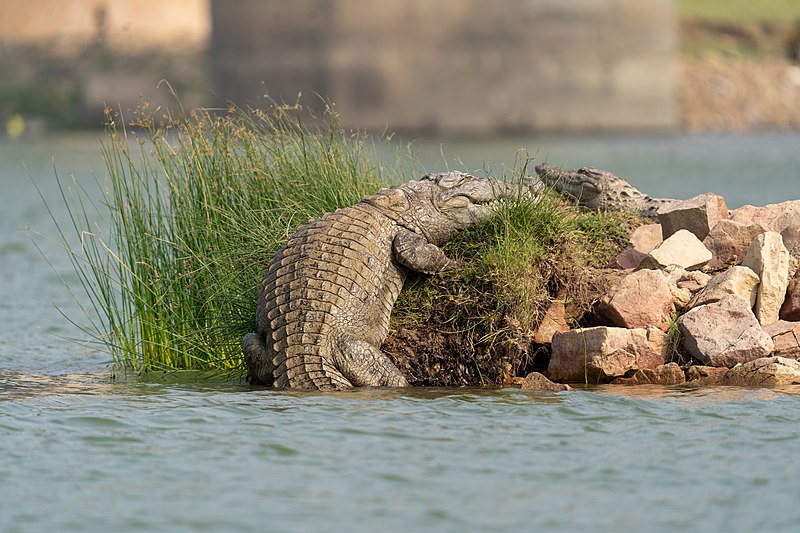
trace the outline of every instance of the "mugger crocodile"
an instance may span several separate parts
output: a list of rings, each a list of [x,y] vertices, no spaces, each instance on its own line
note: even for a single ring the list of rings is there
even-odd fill
[[[299,228],[271,260],[258,298],[256,316],[257,331],[244,336],[242,345],[250,383],[293,388],[332,390],[361,386],[407,386],[406,378],[380,349],[388,333],[390,314],[408,273],[412,271],[430,274],[457,268],[459,264],[446,256],[439,246],[463,230],[487,219],[496,212],[501,200],[528,193],[537,194],[543,186],[536,178],[527,178],[518,183],[479,178],[459,171],[428,175],[415,181],[384,189],[352,206],[330,213]]]
[[[637,213],[643,217],[657,220],[657,212],[660,207],[679,201],[674,199],[662,198],[652,198],[632,186],[625,180],[609,172],[592,167],[584,167],[574,170],[557,168],[543,162],[534,168],[542,181],[559,192],[575,200],[581,205],[592,209],[606,211],[627,211]]]

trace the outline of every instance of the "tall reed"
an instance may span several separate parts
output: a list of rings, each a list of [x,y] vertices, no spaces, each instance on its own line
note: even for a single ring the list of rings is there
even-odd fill
[[[181,369],[234,369],[241,364],[240,338],[254,327],[255,301],[265,269],[272,256],[297,226],[342,206],[350,205],[377,189],[385,178],[383,170],[370,161],[365,137],[343,131],[331,109],[306,126],[297,107],[274,106],[267,112],[232,109],[220,114],[199,110],[177,116],[156,117],[144,108],[129,125],[107,110],[107,140],[103,147],[108,179],[99,182],[101,199],[97,201],[97,191],[78,186],[62,190],[74,231],[80,238],[80,247],[67,249],[89,302],[87,331],[111,352],[117,366],[139,372]]]

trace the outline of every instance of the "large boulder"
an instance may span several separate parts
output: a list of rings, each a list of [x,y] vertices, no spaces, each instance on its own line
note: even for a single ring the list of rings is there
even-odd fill
[[[800,227],[800,200],[794,200],[776,204],[772,204],[760,207],[756,207],[749,205],[743,206],[730,212],[730,218],[735,221],[747,225],[760,225],[764,230],[768,230],[780,233],[790,227]]]
[[[651,251],[647,258],[643,260],[640,266],[644,268],[663,268],[673,264],[689,270],[699,268],[706,264],[712,258],[712,254],[694,234],[686,230],[681,229],[666,239],[659,245]]]
[[[609,292],[602,298],[598,305],[598,312],[609,321],[611,325],[626,328],[645,328],[649,326],[654,326],[665,332],[668,328],[670,320],[675,313],[671,285],[667,277],[659,270],[645,270],[635,271],[613,286]]]
[[[800,358],[800,322],[793,322],[781,320],[763,327],[764,331],[772,338],[774,345],[772,355],[790,358]]]
[[[705,365],[724,367],[728,367],[769,355],[774,347],[772,339],[763,330],[756,319],[748,302],[736,296],[726,296],[717,302],[694,308],[679,318],[678,322],[684,338],[683,345],[687,352]]]
[[[730,295],[738,296],[748,302],[752,308],[755,303],[759,278],[751,268],[740,266],[734,266],[712,277],[703,290],[696,294],[688,306],[694,307],[718,301],[724,297]]]
[[[645,329],[629,329],[600,326],[570,331],[554,335],[552,342],[552,352],[547,374],[551,380],[569,382],[607,382],[642,369],[654,369],[664,364],[670,350],[668,336],[660,330],[653,327]]]
[[[721,220],[729,218],[729,211],[722,197],[713,193],[706,193],[686,200],[666,204],[658,209],[657,215],[662,228],[662,232],[665,239],[680,230],[688,230],[701,240],[705,238],[713,227]]]
[[[706,377],[691,381],[692,385],[715,385],[753,387],[779,387],[800,384],[800,364],[797,360],[774,356],[761,358],[737,365],[720,373],[712,374]]]
[[[781,235],[773,231],[766,231],[754,239],[741,265],[751,268],[760,278],[755,307],[755,315],[761,324],[765,325],[779,320],[779,313],[785,298],[788,284],[789,266],[789,254],[783,243]]]
[[[703,240],[704,245],[712,252],[713,257],[704,268],[712,271],[721,269],[741,262],[754,238],[766,230],[757,224],[748,225],[734,220],[720,220]]]

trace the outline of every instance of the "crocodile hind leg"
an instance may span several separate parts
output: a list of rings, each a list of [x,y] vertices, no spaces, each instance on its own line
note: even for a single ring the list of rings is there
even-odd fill
[[[242,346],[248,374],[247,379],[249,383],[254,384],[272,386],[274,379],[274,367],[272,355],[267,348],[264,336],[254,332],[246,335],[242,340]]]
[[[355,386],[375,386],[398,387],[408,386],[407,380],[386,355],[374,346],[363,340],[350,338],[341,340],[333,355],[333,361],[338,370]]]

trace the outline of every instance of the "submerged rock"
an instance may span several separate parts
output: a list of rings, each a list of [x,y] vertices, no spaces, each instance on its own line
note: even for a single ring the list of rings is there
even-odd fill
[[[557,392],[571,390],[570,386],[565,384],[555,383],[550,380],[542,374],[538,372],[530,372],[524,379],[521,384],[521,389],[526,390],[533,390],[547,392]]]
[[[678,323],[684,336],[683,345],[687,352],[707,366],[729,367],[769,355],[774,347],[773,341],[763,330],[756,319],[747,301],[735,296],[726,296],[717,302],[694,308],[679,318]]]

